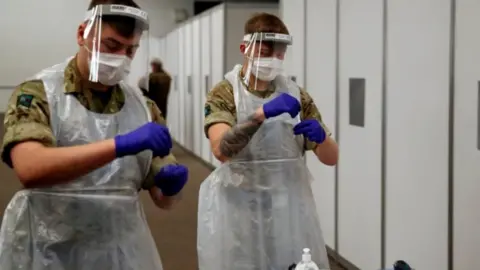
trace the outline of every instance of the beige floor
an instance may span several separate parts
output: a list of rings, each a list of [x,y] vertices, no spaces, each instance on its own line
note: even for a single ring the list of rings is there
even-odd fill
[[[190,173],[189,183],[185,188],[182,201],[171,211],[164,211],[157,208],[152,204],[148,196],[144,191],[142,198],[146,215],[164,265],[164,270],[178,270],[180,269],[193,270],[197,269],[196,243],[196,231],[198,192],[200,184],[206,177],[210,173],[210,169],[193,157],[178,147],[174,147],[174,152],[179,162],[188,166]],[[0,192],[0,214],[3,215],[3,211],[13,195],[20,187],[20,186],[12,170],[2,163],[0,166],[1,185]],[[344,269],[333,265],[333,270],[337,270]],[[3,131],[3,127],[0,123],[0,130]],[[0,140],[4,133],[0,132]],[[4,116],[0,114],[0,120]]]

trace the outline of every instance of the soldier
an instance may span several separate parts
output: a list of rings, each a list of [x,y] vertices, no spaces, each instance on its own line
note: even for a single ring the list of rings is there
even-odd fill
[[[288,45],[293,44],[287,28],[279,18],[270,14],[262,13],[254,16],[246,22],[243,41],[239,48],[244,57],[244,65],[237,65],[209,92],[205,107],[205,132],[211,143],[212,152],[223,164],[208,177],[201,185],[199,199],[198,249],[200,270],[218,270],[222,269],[249,270],[286,269],[300,260],[302,248],[311,248],[312,258],[321,269],[330,269],[310,184],[311,177],[303,159],[304,151],[312,150],[323,164],[334,166],[338,161],[338,147],[309,94],[283,75],[283,61]]]
[[[136,89],[122,81],[129,74],[131,62],[138,48],[142,33],[148,31],[148,15],[132,0],[92,0],[84,23],[79,25],[77,32],[78,53],[64,62],[42,71],[17,87],[11,97],[5,117],[5,133],[2,151],[2,160],[14,169],[25,189],[16,193],[5,210],[0,237],[0,265],[3,270],[22,269],[63,269],[76,270],[109,269],[113,270],[162,269],[161,262],[139,201],[138,191],[142,188],[148,190],[154,203],[161,208],[169,208],[186,183],[188,176],[187,168],[178,164],[171,153],[172,141],[161,113],[153,101],[147,99]]]
[[[162,62],[158,59],[153,59],[151,62],[151,67],[152,71],[149,76],[149,92],[148,96],[153,100],[154,100],[158,107],[159,107],[165,118],[167,117],[167,105],[171,82],[171,77],[163,68]]]

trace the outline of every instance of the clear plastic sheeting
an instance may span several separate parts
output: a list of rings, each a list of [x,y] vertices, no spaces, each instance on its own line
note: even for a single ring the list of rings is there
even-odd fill
[[[26,190],[18,192],[7,207],[2,229],[0,261],[2,270],[22,269],[35,270],[76,270],[109,269],[113,270],[162,269],[153,239],[143,215],[143,211],[138,199],[137,193],[131,190],[119,190],[111,194],[106,194],[102,192],[73,190],[69,191],[51,190]]]
[[[310,183],[312,179],[303,159],[303,137],[293,135],[293,127],[299,120],[285,114],[265,121],[246,147],[235,158],[216,169],[201,185],[199,198],[198,227],[198,240],[199,270],[286,270],[293,264],[297,263],[302,254],[302,248],[311,248],[312,258],[321,269],[330,269]],[[285,91],[300,100],[299,88],[282,76],[277,77],[274,82],[278,91],[267,99],[256,98],[245,90],[241,82],[240,65],[225,76],[233,85],[238,118],[239,122],[244,120],[256,109]]]

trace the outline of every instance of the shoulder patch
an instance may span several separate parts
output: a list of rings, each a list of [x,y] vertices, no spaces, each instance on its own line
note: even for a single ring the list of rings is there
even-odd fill
[[[33,100],[33,95],[29,94],[22,94],[18,96],[17,101],[17,107],[21,107],[20,106],[27,108],[30,108]]]
[[[204,109],[204,116],[206,117],[211,114],[211,109],[210,105],[206,105]]]

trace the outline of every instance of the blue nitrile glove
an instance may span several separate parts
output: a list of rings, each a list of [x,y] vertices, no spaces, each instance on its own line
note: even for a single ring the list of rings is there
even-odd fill
[[[324,142],[326,138],[326,132],[318,121],[314,119],[308,119],[302,121],[294,127],[294,134],[296,135],[300,135],[300,134],[304,135],[307,139],[313,142],[320,144]]]
[[[172,140],[167,127],[165,126],[150,122],[126,134],[115,136],[116,157],[122,157],[130,155],[134,155],[145,150],[151,150],[154,156],[164,157],[168,155],[172,147]]]
[[[265,118],[269,118],[278,116],[284,113],[288,113],[293,118],[297,116],[299,112],[301,107],[299,101],[294,97],[286,93],[282,93],[277,97],[263,105],[263,109]]]
[[[155,185],[161,190],[163,195],[168,196],[173,196],[179,193],[183,188],[188,180],[188,168],[182,165],[170,164],[172,165],[167,165],[163,167],[160,171],[155,177]]]

